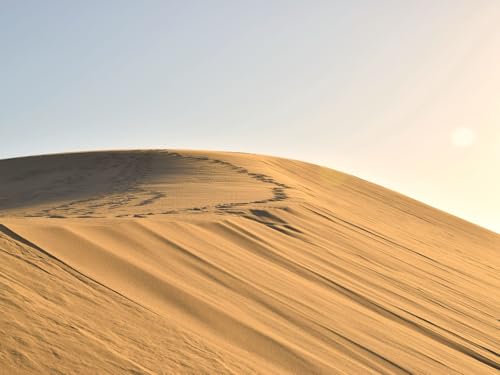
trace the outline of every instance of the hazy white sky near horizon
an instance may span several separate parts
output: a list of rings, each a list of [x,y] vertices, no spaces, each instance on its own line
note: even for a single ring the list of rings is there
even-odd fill
[[[318,163],[368,179],[489,228],[500,232],[500,0],[316,1],[34,1],[0,0],[0,158],[77,150],[128,148],[188,148],[239,151],[278,155]]]

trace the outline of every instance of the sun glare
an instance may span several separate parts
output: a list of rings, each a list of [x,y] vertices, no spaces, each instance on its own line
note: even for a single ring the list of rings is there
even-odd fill
[[[476,140],[477,137],[475,132],[472,129],[463,127],[459,127],[454,130],[452,134],[452,142],[456,147],[460,147],[462,148],[471,146]]]

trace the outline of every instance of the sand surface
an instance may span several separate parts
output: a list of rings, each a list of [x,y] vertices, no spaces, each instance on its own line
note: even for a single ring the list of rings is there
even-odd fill
[[[500,236],[379,186],[336,171],[301,162],[248,154],[158,150],[65,154],[0,160],[0,373],[87,374],[252,374],[381,374],[404,373],[429,374],[498,374],[500,343]]]

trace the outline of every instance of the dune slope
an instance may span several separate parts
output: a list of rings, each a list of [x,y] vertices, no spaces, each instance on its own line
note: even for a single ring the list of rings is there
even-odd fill
[[[234,373],[298,373],[302,374],[431,373],[494,374],[499,371],[500,236],[389,190],[345,174],[306,163],[269,157],[231,153],[156,150],[67,154],[0,160],[0,343],[0,373]]]

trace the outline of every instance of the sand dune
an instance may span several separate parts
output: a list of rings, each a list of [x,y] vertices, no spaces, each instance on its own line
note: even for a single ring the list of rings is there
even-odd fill
[[[499,366],[500,273],[500,236],[404,196],[346,174],[302,162],[247,154],[159,150],[67,154],[0,160],[0,373],[124,373],[143,374],[202,373],[380,374],[399,373],[436,374],[498,374]]]

